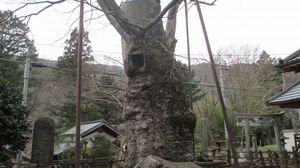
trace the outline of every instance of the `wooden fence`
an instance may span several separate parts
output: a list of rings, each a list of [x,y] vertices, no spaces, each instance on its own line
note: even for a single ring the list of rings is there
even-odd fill
[[[279,152],[269,151],[271,150],[267,151],[263,151],[253,152],[251,151],[250,153],[242,152],[238,153],[238,159],[240,166],[240,167],[245,168],[300,168],[300,152],[295,150],[291,152],[285,152],[287,151]],[[222,166],[223,167],[232,167],[233,161],[231,153],[229,150],[212,150],[210,156],[210,160],[213,162],[219,161],[223,161],[227,163]]]
[[[283,151],[284,152],[264,151],[253,152],[247,153],[243,152],[239,153],[239,159],[238,157],[239,163],[241,168],[300,168],[300,152],[295,150],[291,151],[293,152],[289,152]],[[217,168],[232,167],[233,161],[230,150],[212,150],[210,152],[209,159],[205,161],[201,160],[195,162],[203,167]],[[124,160],[101,158],[97,159],[91,159],[81,160],[80,165],[81,163],[81,168],[121,168]],[[54,161],[50,163],[43,163],[37,164],[27,163],[19,164],[19,168],[74,168],[74,161],[70,160],[60,160],[58,161]],[[4,163],[0,164],[0,168],[12,168],[16,166],[16,163],[10,163]]]
[[[121,168],[121,163],[125,160],[120,160],[106,159],[101,158],[97,159],[89,159],[81,160],[80,162],[81,168]],[[58,161],[53,161],[49,163],[41,163],[37,164],[29,163],[24,163],[18,164],[20,168],[74,168],[74,161],[72,160],[56,160]],[[9,162],[5,163],[1,163],[0,165],[0,168],[12,168],[17,166],[17,163]]]

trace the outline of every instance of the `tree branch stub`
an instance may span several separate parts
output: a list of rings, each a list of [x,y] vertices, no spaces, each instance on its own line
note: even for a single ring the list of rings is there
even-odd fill
[[[135,27],[123,16],[122,11],[119,7],[114,0],[97,0],[99,4],[106,16],[110,22],[123,38],[128,42],[137,32],[138,26],[135,26]]]

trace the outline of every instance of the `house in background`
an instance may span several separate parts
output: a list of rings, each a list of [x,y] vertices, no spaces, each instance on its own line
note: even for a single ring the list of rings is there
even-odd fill
[[[281,92],[277,94],[271,98],[266,102],[266,105],[277,106],[281,108],[288,108],[299,109],[300,107],[300,79],[293,84]],[[300,72],[300,49],[283,59],[280,59],[278,64],[274,67],[276,67],[280,69],[282,73],[292,72],[296,73]],[[294,144],[300,144],[300,140],[299,142],[295,141],[294,135],[299,133],[296,128],[296,130],[282,130],[283,136],[288,138],[289,139],[285,140],[286,145],[286,150],[291,151],[293,146],[299,146]]]
[[[92,148],[93,148],[93,142],[97,136],[102,136],[106,139],[113,143],[115,146],[119,147],[119,146],[118,142],[116,142],[119,136],[123,136],[123,133],[118,130],[109,124],[104,120],[95,120],[97,121],[92,121],[86,122],[81,124],[80,129],[80,134],[81,140],[82,150],[88,150]],[[60,158],[60,155],[67,151],[73,150],[75,146],[75,141],[76,127],[74,127],[62,133],[61,136],[62,141],[54,147],[54,154],[56,159]]]

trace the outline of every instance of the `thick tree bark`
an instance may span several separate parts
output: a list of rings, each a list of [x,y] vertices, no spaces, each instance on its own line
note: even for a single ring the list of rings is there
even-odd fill
[[[190,112],[187,100],[183,81],[177,70],[176,63],[173,54],[176,42],[174,37],[175,33],[175,28],[169,25],[173,30],[164,31],[162,22],[160,18],[144,35],[143,28],[146,28],[161,12],[160,2],[156,0],[132,0],[124,2],[122,14],[122,20],[126,20],[129,24],[125,25],[135,25],[129,29],[116,22],[112,22],[112,24],[126,41],[127,52],[124,58],[124,65],[126,73],[128,77],[128,83],[124,108],[124,114],[126,129],[126,133],[125,144],[127,145],[125,153],[126,167],[131,168],[148,156],[155,155],[171,161],[188,161],[192,160],[193,141],[193,132],[195,124],[195,116]],[[176,13],[180,0],[178,0],[172,8],[169,14],[169,24],[176,24]],[[110,15],[111,11],[104,4],[108,5],[111,0],[101,0],[107,2],[101,4],[99,0],[100,5],[108,17],[119,17],[114,15]],[[120,32],[133,32],[137,26],[142,29],[135,34],[127,33],[123,34]]]

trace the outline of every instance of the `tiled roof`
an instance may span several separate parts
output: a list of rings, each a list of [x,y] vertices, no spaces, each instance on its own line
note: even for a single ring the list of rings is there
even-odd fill
[[[54,147],[54,155],[57,155],[69,149],[71,149],[75,147],[75,143],[70,143],[72,142],[68,143],[60,143]]]
[[[285,90],[272,97],[272,98],[267,101],[267,105],[283,105],[283,104],[295,102],[300,101],[300,80],[299,80],[291,86]]]
[[[97,121],[93,121],[82,123],[80,127],[80,133],[82,137],[86,135],[100,127],[104,126],[108,128],[112,131],[116,133],[117,134],[122,134],[122,133],[107,123],[106,121],[102,120],[95,120]],[[63,135],[75,135],[76,131],[76,127],[74,127],[64,132]]]
[[[278,64],[275,67],[279,68],[285,72],[296,71],[294,72],[299,72],[300,70],[300,49],[296,51],[290,55],[283,59],[280,59]]]
[[[282,60],[285,62],[288,62],[298,58],[299,56],[300,58],[300,49],[299,49],[293,53]]]

